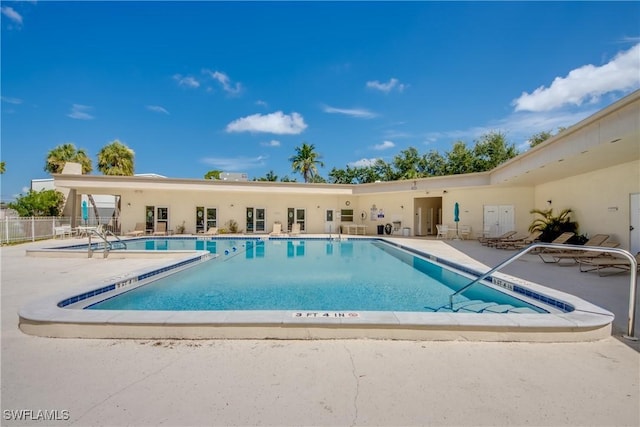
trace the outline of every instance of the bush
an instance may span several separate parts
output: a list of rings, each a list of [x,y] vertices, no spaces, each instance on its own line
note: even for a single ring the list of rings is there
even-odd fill
[[[530,211],[530,213],[540,215],[541,217],[534,220],[529,227],[529,232],[541,231],[540,241],[545,242],[550,242],[565,232],[570,232],[577,233],[578,227],[578,223],[571,220],[570,216],[573,210],[569,209],[565,209],[557,216],[553,216],[553,209],[544,210],[534,209]]]

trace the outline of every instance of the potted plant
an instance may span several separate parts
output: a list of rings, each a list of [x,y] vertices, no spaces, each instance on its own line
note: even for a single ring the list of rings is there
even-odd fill
[[[578,229],[578,223],[571,220],[570,216],[573,210],[569,209],[563,209],[556,217],[553,213],[553,209],[551,208],[547,210],[533,209],[529,212],[540,216],[533,221],[529,227],[529,232],[539,231],[543,232],[539,239],[543,242],[550,242],[564,232],[572,232],[576,233]]]

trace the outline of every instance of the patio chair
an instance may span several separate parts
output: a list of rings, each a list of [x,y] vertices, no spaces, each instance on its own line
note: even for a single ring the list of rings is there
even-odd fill
[[[218,228],[216,227],[209,227],[207,231],[202,234],[207,235],[217,235],[218,233]]]
[[[153,233],[154,236],[165,236],[168,234],[167,229],[167,224],[164,222],[160,222],[159,224],[158,222],[156,229]]]
[[[437,230],[437,234],[436,238],[439,239],[437,238],[447,239],[448,235],[448,225],[444,224],[437,224],[436,226]]]
[[[564,250],[547,248],[543,248],[538,254],[542,261],[546,263],[555,263],[554,259],[549,260],[549,258],[545,259],[544,254],[556,254],[564,252]],[[576,234],[572,232],[564,232],[550,243],[557,244],[565,244],[569,239]]]
[[[608,253],[600,251],[595,246],[593,250],[586,251],[582,251],[574,250],[551,255],[559,265],[572,265],[576,264],[580,260],[586,260],[603,257],[603,256],[610,257]],[[598,246],[606,248],[614,248],[619,246],[619,243],[615,242],[605,242]],[[570,264],[560,262],[564,260],[574,261]]]
[[[301,232],[301,228],[299,223],[293,223],[291,227],[290,235],[299,235]]]
[[[272,236],[281,236],[286,234],[282,232],[282,224],[280,223],[274,223],[272,232],[268,234],[270,234]]]
[[[136,236],[144,235],[146,232],[146,223],[142,222],[137,222],[135,226],[134,230],[131,231],[124,234],[127,236],[138,237]]]
[[[580,266],[580,271],[582,272],[597,271],[600,277],[602,277],[606,275],[629,271],[631,270],[631,265],[628,259],[611,256],[599,256],[599,257],[588,259],[578,259],[576,260]],[[634,256],[640,271],[640,252]],[[612,273],[606,274],[601,270],[611,269],[618,270]]]
[[[513,237],[500,240],[495,244],[496,248],[505,249],[521,249],[536,241],[542,233],[542,231],[534,231],[527,236]]]
[[[489,237],[485,239],[485,244],[490,247],[493,246],[497,245],[498,242],[502,240],[510,238],[516,234],[517,232],[513,230],[503,233],[502,235],[494,237]]]
[[[545,250],[538,255],[542,258],[545,263],[557,263],[561,258],[556,257],[558,255],[570,255],[574,254],[585,253],[582,251],[578,251],[570,249],[569,250],[552,249],[548,250]],[[601,234],[596,234],[585,242],[584,246],[589,247],[593,246],[594,247],[601,246],[609,237],[609,235]],[[546,259],[543,256],[544,253],[552,255]],[[566,243],[571,237],[571,236],[563,242],[561,243]],[[562,258],[567,258],[564,256]],[[556,243],[554,239],[554,243]]]
[[[464,240],[466,240],[471,233],[471,227],[468,225],[460,225],[459,228],[459,236]]]

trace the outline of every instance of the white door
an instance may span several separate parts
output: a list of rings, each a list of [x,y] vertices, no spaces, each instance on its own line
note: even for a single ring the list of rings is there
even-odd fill
[[[423,222],[422,207],[417,207],[416,214],[415,213],[416,216],[414,224],[414,229],[417,237],[418,236],[424,236],[422,228]]]
[[[513,231],[515,228],[514,207],[511,205],[506,205],[504,206],[499,206],[499,235],[503,234],[510,231]]]
[[[630,194],[630,252],[634,255],[640,252],[640,193]]]
[[[332,209],[327,209],[325,213],[325,224],[324,229],[325,233],[329,233],[329,234],[338,232],[337,231],[335,221],[335,211]]]
[[[514,205],[484,205],[484,227],[489,229],[489,236],[495,237],[515,229]]]
[[[484,205],[484,228],[489,230],[489,236],[494,237],[499,235],[499,206],[493,205]]]

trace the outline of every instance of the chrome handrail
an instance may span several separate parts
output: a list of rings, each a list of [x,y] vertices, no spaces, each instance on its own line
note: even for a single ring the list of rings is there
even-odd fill
[[[457,295],[467,290],[468,288],[486,278],[495,272],[508,265],[533,249],[540,248],[560,249],[564,251],[568,250],[589,251],[594,251],[619,254],[627,258],[630,262],[630,278],[629,301],[628,320],[627,335],[623,335],[624,339],[637,340],[635,336],[635,326],[637,281],[637,276],[638,264],[636,258],[629,252],[625,250],[617,248],[587,246],[567,244],[541,243],[533,243],[523,249],[488,271],[475,279],[471,282],[449,296],[450,304],[450,308],[453,312],[453,298]]]
[[[123,241],[115,234],[110,230],[106,229],[104,233],[105,235],[105,240],[107,235],[111,235],[111,236],[115,237],[115,239],[123,245],[126,250],[127,248],[127,244]]]

